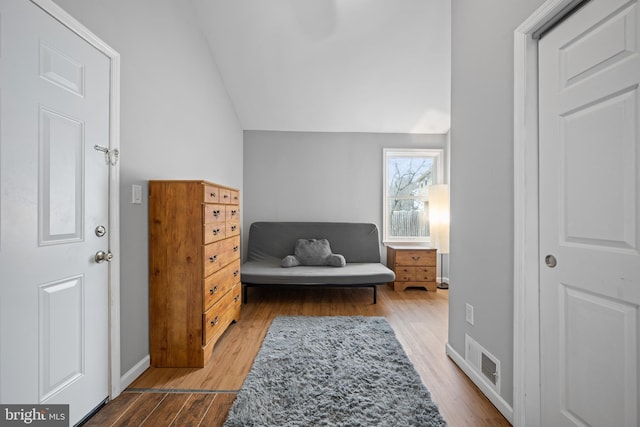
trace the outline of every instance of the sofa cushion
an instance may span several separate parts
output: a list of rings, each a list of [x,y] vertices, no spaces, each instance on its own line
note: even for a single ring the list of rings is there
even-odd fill
[[[266,258],[260,261],[246,261],[241,267],[241,281],[246,284],[283,285],[320,285],[324,284],[341,285],[381,284],[391,282],[395,279],[394,272],[380,263],[348,263],[342,268],[332,268],[325,266],[299,266],[295,268],[281,268],[281,260],[277,258]]]

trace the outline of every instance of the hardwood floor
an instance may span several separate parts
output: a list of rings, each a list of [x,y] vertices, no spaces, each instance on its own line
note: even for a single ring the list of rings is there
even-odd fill
[[[207,367],[200,369],[178,368],[150,368],[116,399],[108,404],[87,422],[86,426],[141,426],[221,426],[238,390],[241,386],[273,318],[279,315],[350,315],[383,316],[388,320],[450,427],[509,426],[508,422],[455,364],[445,354],[448,319],[448,291],[427,292],[421,289],[409,289],[404,292],[394,292],[386,286],[378,286],[378,304],[371,304],[371,289],[313,289],[283,288],[270,290],[254,288],[249,289],[249,303],[242,306],[242,319],[228,329],[217,344]]]

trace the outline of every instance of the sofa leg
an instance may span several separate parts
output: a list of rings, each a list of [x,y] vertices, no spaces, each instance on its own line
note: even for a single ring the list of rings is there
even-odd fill
[[[377,286],[375,285],[372,286],[373,290],[373,304],[377,304]]]

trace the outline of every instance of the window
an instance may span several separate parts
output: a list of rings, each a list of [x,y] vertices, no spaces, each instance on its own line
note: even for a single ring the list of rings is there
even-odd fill
[[[384,169],[384,190],[383,213],[384,217],[383,234],[383,242],[429,242],[428,185],[442,183],[443,171],[443,150],[423,149],[384,149],[383,153]]]

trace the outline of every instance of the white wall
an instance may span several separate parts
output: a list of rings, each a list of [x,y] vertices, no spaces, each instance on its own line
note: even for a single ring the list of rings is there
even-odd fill
[[[275,131],[244,131],[244,214],[243,225],[245,244],[250,224],[255,221],[266,220],[370,222],[377,224],[382,237],[382,189],[383,181],[382,148],[446,148],[447,135],[359,133],[281,132]]]
[[[204,179],[242,189],[242,130],[215,63],[199,30],[190,2],[174,0],[55,0],[58,4],[121,54],[121,254],[114,254],[121,259],[121,366],[123,375],[148,355],[148,239],[147,228],[148,202],[146,181],[153,179]],[[143,185],[143,205],[131,205],[131,187],[133,183]]]
[[[513,401],[513,203],[513,32],[544,0],[517,1],[505,0],[459,0],[452,3],[452,117],[451,140],[451,211],[449,343],[457,353],[464,356],[464,334],[468,334],[500,360],[502,365],[501,396],[511,406]],[[474,305],[475,326],[465,323],[465,302]]]

